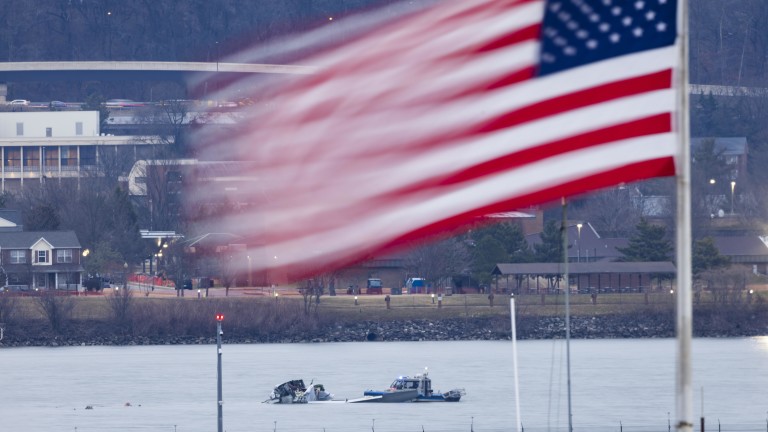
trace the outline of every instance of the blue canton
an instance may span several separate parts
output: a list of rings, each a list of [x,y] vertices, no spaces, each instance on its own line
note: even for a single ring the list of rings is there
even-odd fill
[[[540,64],[538,75],[546,75],[570,68],[618,56],[671,45],[676,41],[676,24],[677,0],[549,0],[546,4],[546,9],[542,26]]]

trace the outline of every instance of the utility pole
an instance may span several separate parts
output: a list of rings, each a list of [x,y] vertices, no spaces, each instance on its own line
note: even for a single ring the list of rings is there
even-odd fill
[[[218,432],[223,432],[223,408],[222,385],[222,354],[221,341],[223,333],[222,328],[222,322],[224,318],[224,314],[216,314],[217,328],[217,378],[217,393],[218,425]]]

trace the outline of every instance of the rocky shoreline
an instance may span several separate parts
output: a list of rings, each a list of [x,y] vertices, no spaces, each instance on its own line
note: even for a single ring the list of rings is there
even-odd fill
[[[509,340],[511,336],[509,319],[502,317],[467,317],[441,320],[363,321],[351,323],[335,323],[310,329],[296,327],[270,333],[256,333],[225,331],[224,341],[228,344],[358,342],[486,340]],[[142,345],[210,344],[216,343],[215,335],[177,335],[171,334],[145,335],[117,334],[104,331],[104,326],[82,323],[71,325],[64,334],[53,334],[41,323],[36,327],[29,327],[15,333],[13,328],[6,329],[5,337],[0,343],[0,347],[46,346],[119,346]],[[668,312],[644,311],[629,315],[575,316],[571,318],[571,335],[573,339],[654,338],[670,338],[675,336],[674,314]],[[713,312],[696,314],[694,320],[694,337],[739,337],[768,335],[768,313],[731,313]],[[523,316],[517,319],[517,336],[518,340],[539,339],[557,339],[566,337],[564,317]]]

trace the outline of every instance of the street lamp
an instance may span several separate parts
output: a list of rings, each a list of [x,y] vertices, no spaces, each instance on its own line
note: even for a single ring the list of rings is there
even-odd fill
[[[577,262],[580,262],[580,237],[581,229],[583,225],[582,223],[577,223],[576,225],[578,234],[577,243]]]
[[[734,213],[734,192],[736,183],[733,179],[730,184],[731,184],[731,215],[735,214]]]

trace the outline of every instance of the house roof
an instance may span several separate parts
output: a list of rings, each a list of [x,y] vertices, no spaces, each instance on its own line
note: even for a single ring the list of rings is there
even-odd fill
[[[676,270],[674,264],[670,262],[609,262],[574,263],[569,263],[568,272],[572,275],[581,274],[614,273],[675,273]],[[498,263],[492,272],[495,275],[530,275],[561,274],[565,271],[562,263]]]
[[[768,247],[764,241],[758,236],[740,236],[738,237],[713,237],[715,245],[721,255],[730,256],[768,256]]]
[[[624,238],[602,238],[590,223],[583,223],[580,231],[576,222],[569,222],[567,231],[568,239],[568,252],[569,258],[575,259],[604,260],[614,260],[622,256],[616,247],[626,247],[628,243],[628,239]],[[528,243],[531,247],[541,243],[541,232],[530,234],[525,237]]]
[[[7,225],[20,226],[22,225],[22,221],[21,212],[18,210],[4,209],[0,209],[0,219],[7,221]]]
[[[0,232],[0,248],[11,249],[20,249],[29,248],[35,243],[41,239],[45,239],[54,248],[80,248],[81,246],[74,231],[33,231],[25,232]]]

